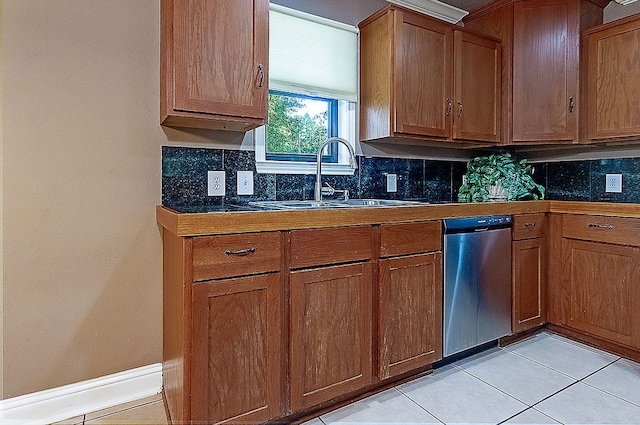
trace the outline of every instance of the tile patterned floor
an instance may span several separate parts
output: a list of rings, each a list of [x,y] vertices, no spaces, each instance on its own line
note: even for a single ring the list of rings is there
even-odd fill
[[[308,421],[303,425],[356,424],[499,424],[640,424],[640,364],[604,352],[555,335],[544,332],[504,348],[495,348],[438,369],[434,373],[379,393]],[[167,424],[162,399],[159,395],[101,411],[90,413],[58,423],[67,425],[142,424],[148,425]]]
[[[398,386],[308,421],[303,425],[356,424],[493,424],[640,424],[640,365],[607,353],[552,334],[544,332],[504,348],[497,348],[463,359],[437,370],[432,374]]]
[[[167,421],[163,402],[160,394],[154,396],[119,405],[114,407],[90,413],[55,423],[54,425],[149,425],[167,425]]]

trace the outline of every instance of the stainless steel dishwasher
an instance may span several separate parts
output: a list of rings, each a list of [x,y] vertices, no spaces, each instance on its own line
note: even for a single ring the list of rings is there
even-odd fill
[[[443,356],[446,357],[497,339],[511,333],[511,231],[512,217],[504,216],[496,216],[474,217],[444,220],[444,281]]]

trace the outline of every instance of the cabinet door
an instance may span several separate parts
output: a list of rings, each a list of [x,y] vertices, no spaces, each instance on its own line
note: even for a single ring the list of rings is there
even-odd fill
[[[311,269],[292,272],[290,278],[290,383],[292,411],[297,411],[361,388],[371,383],[372,367],[371,327],[372,315],[372,263],[362,263]]]
[[[636,302],[640,297],[640,249],[631,247],[570,239],[563,239],[563,260],[562,283],[565,299],[568,304],[567,311],[567,326],[592,334],[617,343],[640,349],[640,311]]]
[[[378,347],[379,379],[385,379],[430,364],[442,358],[442,253],[425,254],[380,260],[378,315]]]
[[[546,278],[546,251],[543,237],[516,241],[512,243],[513,265],[512,329],[514,333],[526,330],[544,324],[546,320],[545,316]]]
[[[514,3],[513,78],[513,141],[575,141],[577,134],[576,120],[577,110],[579,20],[577,3],[564,0],[528,0]]]
[[[396,105],[395,132],[446,138],[451,136],[452,90],[452,65],[453,37],[452,30],[447,25],[424,16],[407,12],[398,12],[395,16],[396,41],[395,46],[395,101]]]
[[[494,142],[500,142],[501,104],[501,45],[497,42],[478,35],[462,31],[455,31],[455,44],[454,48],[455,64],[455,102],[452,113],[454,118],[453,125],[453,135],[454,139]]]
[[[180,111],[266,119],[267,105],[268,15],[268,0],[173,0],[173,10],[174,24],[173,28],[174,80],[174,109]]]
[[[281,371],[281,273],[259,275],[195,284],[193,288],[193,356],[191,405],[192,409],[192,420],[196,423],[215,423],[227,421],[242,422],[261,422],[278,417],[281,413],[282,376]]]
[[[640,100],[640,19],[636,18],[622,25],[617,25],[590,35],[586,37],[588,64],[587,62],[588,130],[588,139],[603,139],[636,136],[640,135],[640,114],[638,114],[638,104]]]

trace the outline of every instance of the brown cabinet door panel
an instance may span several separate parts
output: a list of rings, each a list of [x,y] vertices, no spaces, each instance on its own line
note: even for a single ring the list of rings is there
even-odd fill
[[[513,259],[513,281],[512,332],[520,332],[544,324],[546,320],[545,314],[546,280],[547,274],[545,240],[540,238],[514,241],[512,245]]]
[[[381,260],[380,267],[378,313],[379,328],[378,347],[379,379],[385,379],[433,363],[442,358],[442,256],[440,252]]]
[[[193,346],[192,391],[191,400],[193,421],[197,423],[240,422],[261,422],[281,416],[281,394],[283,390],[281,368],[281,290],[282,282],[280,273],[267,274],[195,284],[193,288]]]
[[[242,117],[261,118],[266,117],[267,78],[268,0],[174,0],[173,8],[174,18],[174,46],[175,68],[174,91],[175,95],[173,109],[181,111]]]
[[[540,0],[519,1],[514,4],[513,79],[513,141],[573,141],[577,138],[576,121],[578,103],[578,68],[579,16],[576,2]]]
[[[371,383],[372,359],[371,332],[372,310],[372,263],[361,263],[292,272],[290,278],[290,383],[292,411],[297,411],[354,391]]]
[[[501,118],[501,47],[500,43],[475,34],[462,31],[455,31],[454,39],[455,71],[455,93],[452,113],[453,117],[453,138],[458,139],[492,142],[500,142]]]
[[[588,79],[587,83],[588,103],[588,138],[593,139],[604,139],[635,136],[640,135],[640,115],[637,110],[640,102],[640,36],[640,19],[636,18],[622,25],[618,25],[586,36],[588,62],[587,67]]]
[[[451,135],[451,122],[447,99],[451,100],[452,90],[452,65],[453,33],[451,28],[445,24],[418,14],[397,12],[395,26],[397,32],[395,50],[395,99],[396,103],[395,132],[447,138]]]
[[[568,326],[617,343],[640,349],[640,311],[637,304],[640,294],[640,249],[631,247],[570,239],[563,239],[563,260],[562,283],[568,306]]]

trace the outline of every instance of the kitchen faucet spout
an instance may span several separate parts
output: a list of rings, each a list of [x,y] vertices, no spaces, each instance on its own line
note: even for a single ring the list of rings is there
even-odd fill
[[[316,166],[317,164],[316,175],[315,191],[314,195],[315,201],[322,201],[322,153],[324,149],[328,144],[333,142],[337,142],[341,143],[346,146],[349,152],[350,156],[350,164],[351,168],[355,170],[357,168],[357,164],[355,152],[353,148],[350,143],[346,140],[342,138],[338,137],[330,137],[322,144],[320,146],[317,153],[317,159]]]

